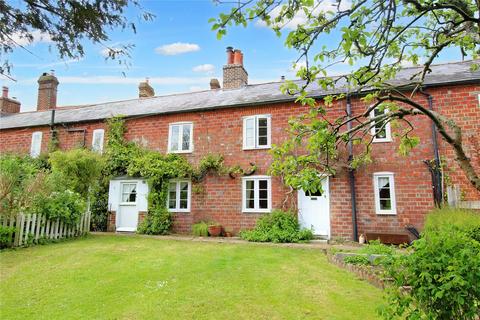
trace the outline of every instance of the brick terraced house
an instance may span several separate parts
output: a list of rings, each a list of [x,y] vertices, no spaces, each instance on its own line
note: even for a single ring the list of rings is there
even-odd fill
[[[47,151],[52,128],[57,129],[61,150],[82,146],[101,151],[104,144],[106,126],[105,119],[118,115],[126,115],[126,138],[163,153],[171,152],[180,153],[194,163],[210,152],[223,155],[227,166],[239,165],[246,169],[253,163],[258,167],[253,175],[234,178],[228,176],[208,175],[203,182],[204,193],[192,193],[192,182],[187,180],[175,180],[170,183],[168,207],[175,215],[174,232],[189,233],[193,224],[201,220],[216,221],[233,232],[253,227],[258,218],[275,208],[281,208],[287,190],[278,178],[268,176],[268,169],[272,160],[269,151],[273,144],[279,144],[287,138],[288,119],[306,112],[307,108],[295,103],[295,97],[280,93],[281,82],[248,85],[248,75],[243,64],[243,53],[227,47],[227,63],[223,68],[223,88],[215,78],[210,82],[211,90],[155,97],[153,88],[146,81],[139,85],[139,98],[130,100],[79,106],[57,107],[56,100],[58,81],[54,75],[44,73],[39,79],[38,103],[36,112],[19,112],[20,103],[8,97],[8,89],[4,88],[0,103],[2,114],[0,128],[0,151],[38,155]],[[407,235],[406,225],[422,229],[425,214],[434,207],[435,194],[442,196],[446,182],[435,179],[426,163],[437,155],[446,161],[444,176],[448,175],[448,182],[460,189],[464,200],[475,206],[480,199],[480,193],[471,186],[454,160],[453,150],[441,139],[433,134],[431,121],[421,115],[411,120],[422,143],[406,158],[397,154],[398,140],[395,136],[395,128],[388,127],[375,137],[373,145],[373,163],[350,173],[347,169],[341,170],[324,181],[324,194],[307,194],[300,190],[295,197],[299,210],[298,220],[305,227],[312,227],[317,236],[351,238],[354,233]],[[418,93],[415,100],[453,119],[461,127],[466,150],[476,169],[480,172],[480,71],[470,71],[471,61],[435,65],[425,81],[424,94]],[[109,231],[134,231],[147,210],[148,185],[143,178],[119,177],[111,181],[109,195]],[[364,112],[365,106],[358,93],[336,103],[327,116],[333,118],[344,113],[349,102],[353,115]],[[320,99],[327,94],[345,92],[345,88],[340,83],[334,92],[311,86],[312,96]],[[417,68],[405,68],[397,76],[395,83],[405,83]]]

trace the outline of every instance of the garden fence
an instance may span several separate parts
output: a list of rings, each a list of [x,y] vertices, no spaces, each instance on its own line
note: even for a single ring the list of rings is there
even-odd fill
[[[81,236],[89,232],[91,214],[89,210],[80,216],[81,217],[78,223],[74,225],[68,225],[59,219],[53,220],[46,219],[46,217],[42,215],[32,214],[25,214],[19,213],[18,215],[8,217],[4,216],[0,216],[0,225],[7,227],[14,227],[15,231],[12,235],[11,242],[11,246],[16,247],[38,243],[47,240],[53,240]]]

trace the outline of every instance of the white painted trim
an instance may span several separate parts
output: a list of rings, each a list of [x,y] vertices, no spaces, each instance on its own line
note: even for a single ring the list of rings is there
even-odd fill
[[[375,210],[377,215],[397,215],[396,204],[396,196],[395,189],[394,172],[377,172],[373,174],[374,190],[375,206]],[[379,190],[378,179],[385,177],[389,179],[390,188],[391,206],[391,210],[381,210],[380,207]]]
[[[95,129],[92,134],[92,150],[101,154],[103,153],[104,141],[104,129]],[[100,144],[97,149],[94,144],[96,139],[95,140],[96,135],[101,135]]]
[[[37,131],[32,133],[31,145],[30,152],[30,156],[34,158],[36,158],[41,154],[41,150],[43,134],[41,131]]]
[[[243,150],[271,149],[271,114],[261,114],[259,115],[246,116],[242,117],[243,127]],[[258,145],[258,120],[266,117],[267,121],[267,145]],[[253,119],[254,125],[254,145],[252,146],[246,144],[246,122]]]
[[[193,131],[194,129],[193,122],[176,122],[174,123],[170,123],[169,125],[168,140],[168,145],[167,147],[168,153],[192,153],[194,148],[193,143]],[[186,125],[190,125],[190,134],[189,149],[187,150],[171,150],[172,132],[173,125],[174,126],[180,126],[178,139],[179,146],[180,148],[183,144],[183,126],[185,126]]]
[[[384,127],[386,136],[385,138],[377,138],[375,134],[375,122],[373,125],[370,129],[370,132],[373,137],[372,143],[392,142],[391,125],[389,121]],[[370,112],[370,118],[374,119],[375,115],[375,109]],[[388,113],[389,112],[388,108],[384,108],[384,113]]]
[[[170,193],[168,190],[167,199],[167,208],[169,212],[176,212],[189,213],[191,210],[191,181],[186,179],[173,179],[168,182],[171,183],[176,183],[175,192],[176,190],[175,208],[169,208]],[[187,182],[188,186],[187,203],[187,207],[188,208],[184,209],[179,208],[180,204],[180,183],[183,182]]]
[[[271,176],[259,175],[257,176],[252,176],[242,177],[242,213],[270,213],[272,210],[272,191]],[[268,208],[264,209],[259,209],[259,180],[267,180],[267,194]],[[246,208],[246,181],[254,180],[254,208]]]

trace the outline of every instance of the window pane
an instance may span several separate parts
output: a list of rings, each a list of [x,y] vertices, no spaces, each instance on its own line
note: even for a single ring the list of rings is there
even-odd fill
[[[247,180],[246,183],[246,189],[249,190],[247,189],[252,189],[253,191],[254,187],[254,181],[252,180]]]
[[[259,180],[259,188],[262,189],[267,189],[268,187],[268,181],[266,180]]]
[[[320,190],[315,191],[317,192],[313,192],[307,191],[305,192],[306,196],[313,197],[318,197],[322,196],[322,192],[321,194]]]
[[[176,184],[175,182],[171,182],[169,185],[169,205],[168,203],[169,209],[175,209],[176,207]]]
[[[177,125],[173,125],[175,126],[171,126],[171,135],[170,148],[172,151],[176,151],[178,150],[179,140],[178,142],[179,134],[179,126]]]
[[[180,209],[187,209],[188,207],[188,201],[186,200],[180,200]]]
[[[387,177],[379,177],[378,180],[378,186],[380,189],[385,188],[389,188],[389,183],[390,179]]]
[[[268,141],[267,136],[268,132],[267,127],[267,118],[259,118],[258,121],[258,144],[259,146],[263,146],[267,145]]]
[[[250,209],[254,209],[254,200],[252,199],[247,199],[246,204],[246,208]]]
[[[391,204],[391,200],[381,199],[380,202],[380,209],[383,210],[390,210],[392,209]]]
[[[246,208],[250,209],[254,209],[254,202],[255,204],[254,197],[254,181],[252,180],[247,180],[246,183],[245,197],[246,201]]]
[[[183,125],[182,144],[182,150],[189,150],[190,148],[190,141],[191,129],[191,125]]]
[[[259,208],[262,209],[268,209],[268,200],[265,199],[265,200],[260,199],[259,202]]]
[[[386,137],[386,126],[384,126],[385,121],[376,121],[375,124],[375,137],[381,139],[387,138]],[[376,117],[384,114],[386,112],[384,111],[380,111],[379,109],[375,109],[374,112],[374,116]]]

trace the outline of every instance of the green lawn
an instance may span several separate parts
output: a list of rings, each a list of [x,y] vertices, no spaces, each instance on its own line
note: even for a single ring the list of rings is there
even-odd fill
[[[92,236],[83,239],[23,249],[0,252],[0,318],[5,319],[376,319],[376,308],[381,302],[382,292],[365,282],[358,280],[351,274],[328,263],[324,254],[317,250],[267,246],[251,244],[228,244],[165,240],[134,236]]]

